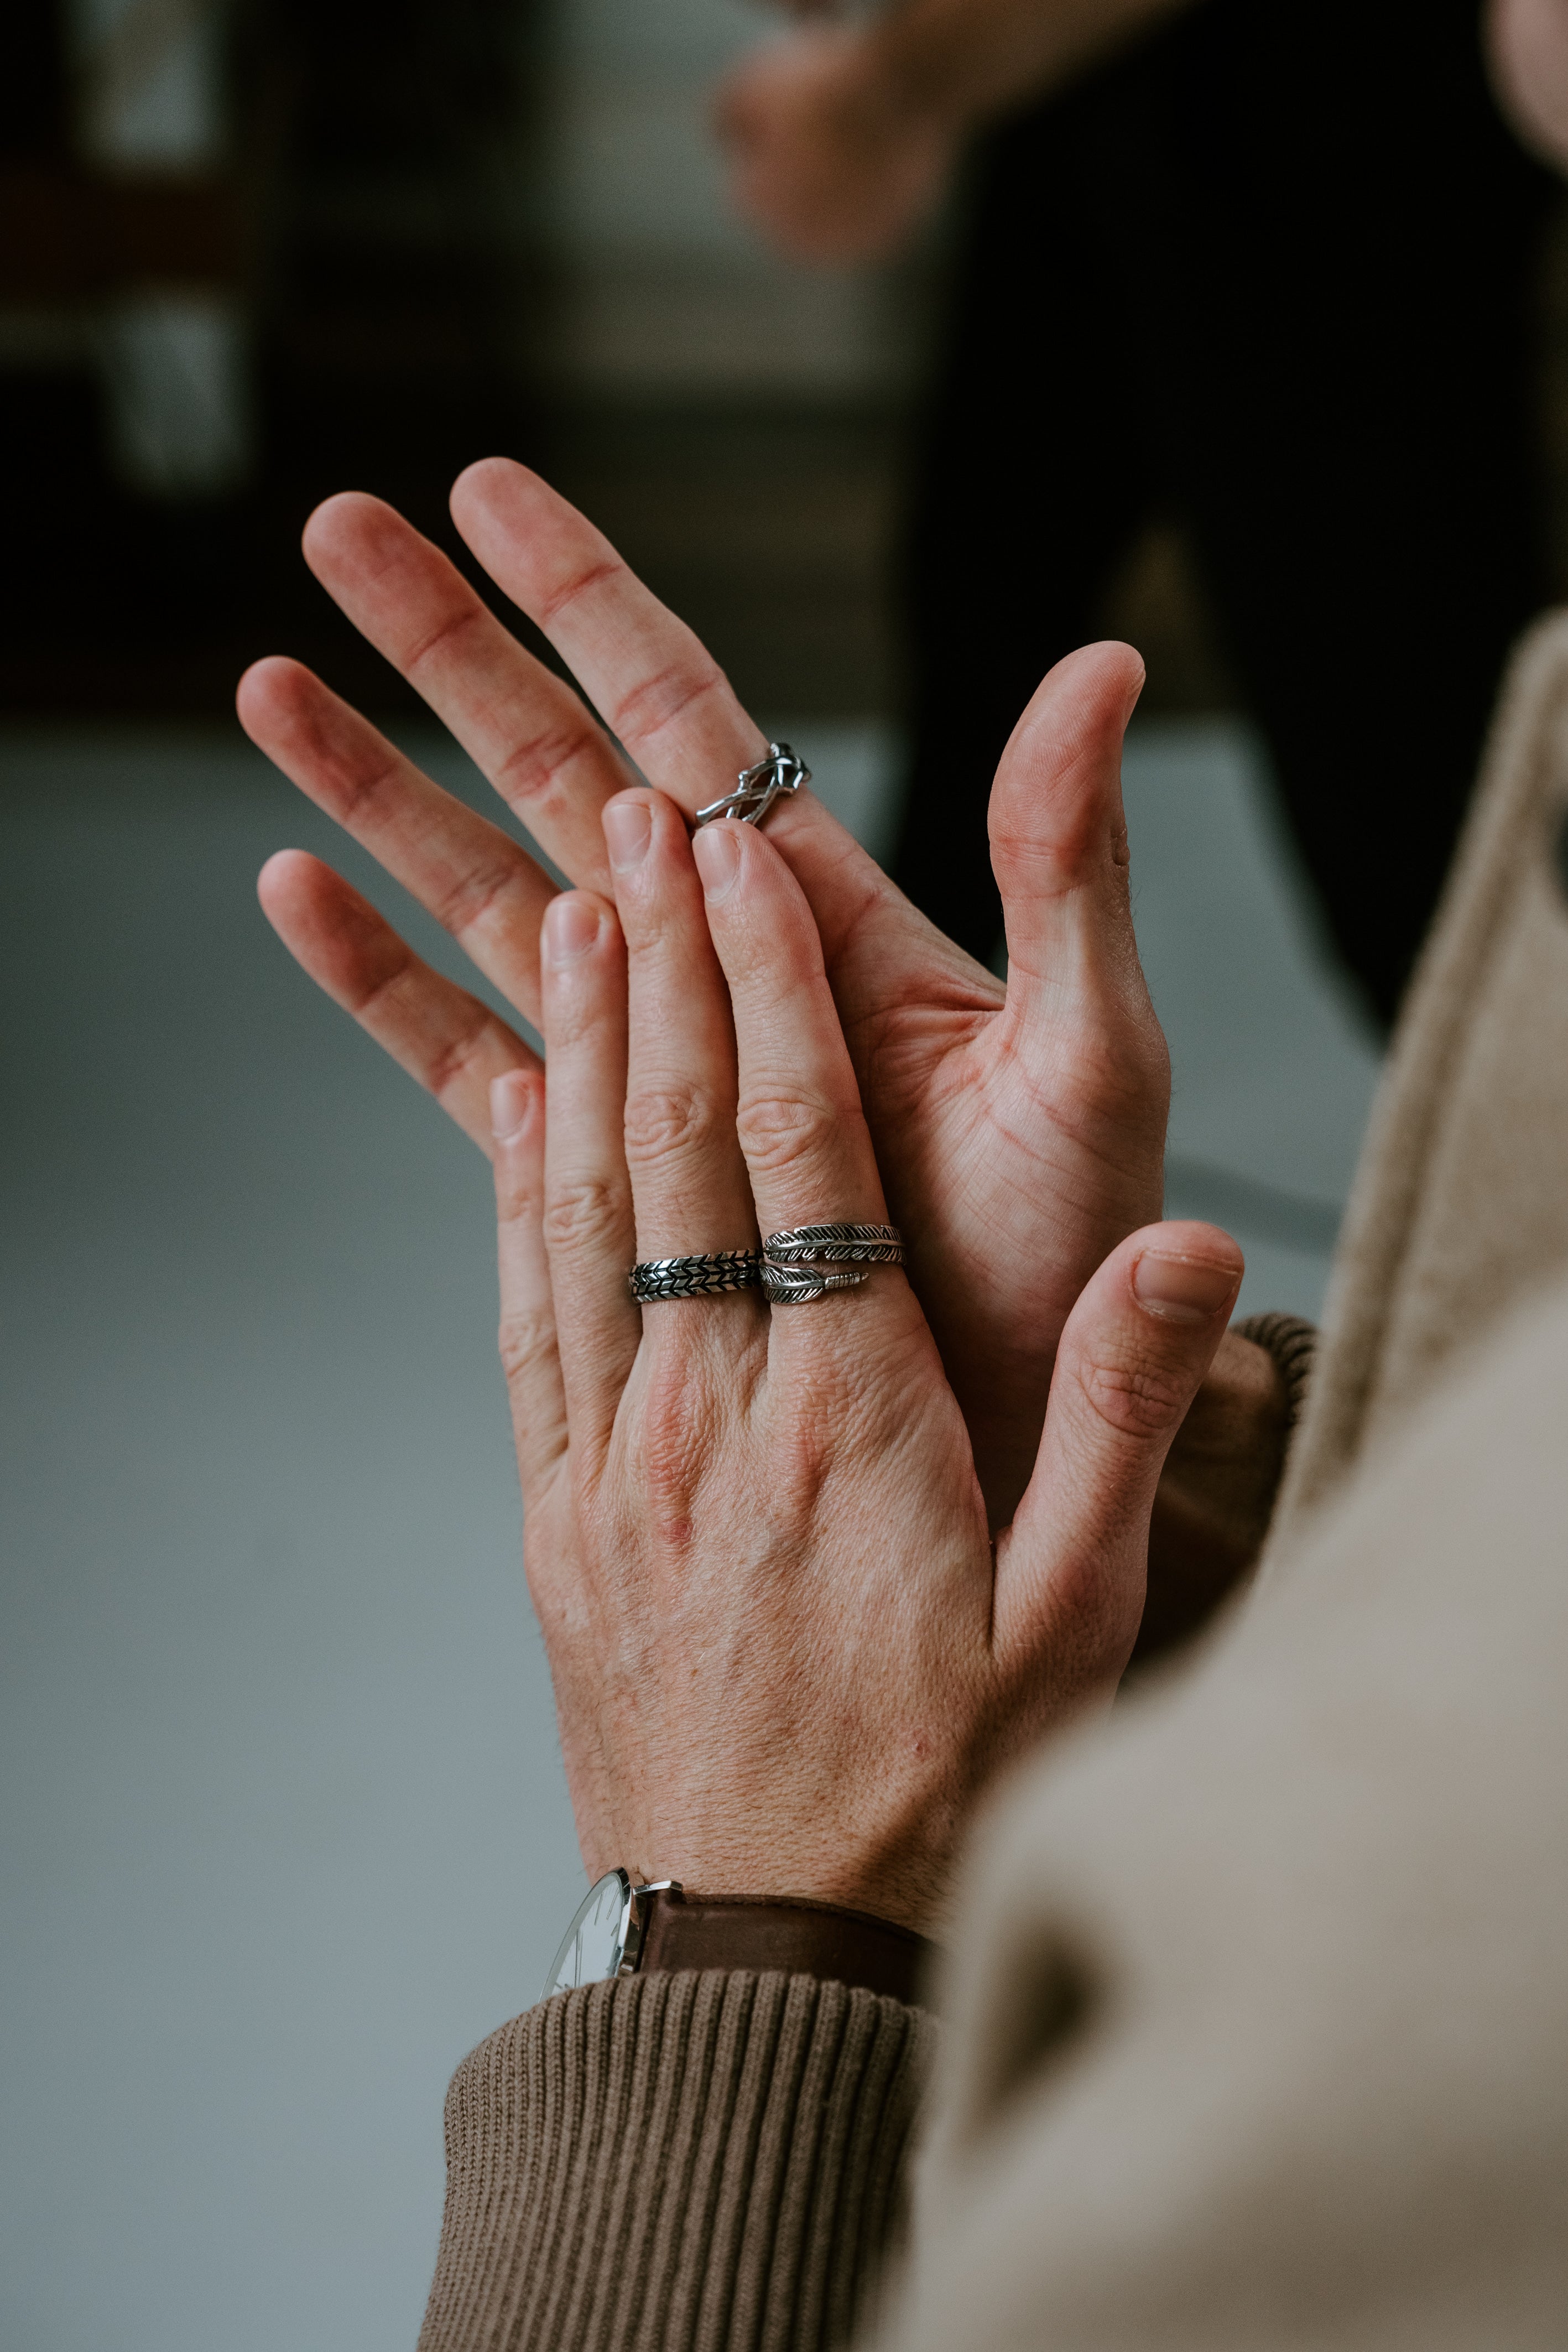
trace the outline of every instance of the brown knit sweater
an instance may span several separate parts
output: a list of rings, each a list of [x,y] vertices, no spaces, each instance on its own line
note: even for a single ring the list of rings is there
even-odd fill
[[[644,2352],[809,2352],[845,2342],[863,2315],[903,2221],[905,2156],[936,2032],[925,2013],[858,1989],[780,1974],[664,1973],[593,1986],[552,1999],[490,2035],[458,2068],[446,2104],[448,2187],[441,2249],[419,2352],[619,2352],[630,2341]]]

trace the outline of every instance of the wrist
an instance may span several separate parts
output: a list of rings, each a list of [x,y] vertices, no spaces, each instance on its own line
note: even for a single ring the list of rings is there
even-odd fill
[[[673,1880],[643,1885],[634,1874],[616,1868],[596,1881],[568,1927],[545,1989],[546,1996],[612,1978],[714,1970],[806,1976],[840,1983],[912,2005],[921,2000],[936,1948],[916,1932],[876,1915],[804,1896],[699,1894]]]

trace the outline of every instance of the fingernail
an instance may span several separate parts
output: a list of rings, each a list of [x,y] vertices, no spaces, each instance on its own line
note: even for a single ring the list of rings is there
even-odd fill
[[[694,854],[706,898],[710,901],[721,900],[734,885],[739,869],[740,851],[737,824],[727,819],[700,829],[694,837]]]
[[[490,1120],[495,1139],[503,1143],[514,1140],[526,1127],[531,1110],[534,1091],[526,1075],[518,1071],[510,1071],[492,1080],[489,1095]]]
[[[1176,1322],[1197,1323],[1207,1320],[1227,1305],[1239,1278],[1234,1270],[1206,1261],[1147,1252],[1139,1259],[1133,1274],[1133,1288],[1140,1305],[1149,1313]]]
[[[640,864],[645,856],[651,837],[651,813],[648,803],[640,800],[613,802],[604,808],[602,819],[612,866],[615,871],[628,871]]]
[[[581,897],[568,894],[554,898],[546,914],[545,928],[547,952],[550,965],[559,968],[577,960],[591,950],[598,937],[600,923],[598,910]]]

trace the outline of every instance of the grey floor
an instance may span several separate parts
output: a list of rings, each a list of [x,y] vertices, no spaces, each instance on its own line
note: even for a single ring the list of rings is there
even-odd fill
[[[230,738],[0,739],[5,1114],[0,1139],[0,1552],[4,1615],[0,2345],[18,2352],[376,2352],[413,2341],[439,2220],[441,2093],[462,2051],[532,1998],[580,1881],[542,1661],[517,1573],[518,1516],[493,1343],[490,1202],[479,1157],[289,966],[255,908],[254,871],[282,843],[328,849],[330,828]],[[1376,1065],[1319,962],[1240,730],[1207,726],[1145,731],[1127,762],[1140,935],[1176,1064],[1169,1204],[1228,1223],[1249,1249],[1248,1304],[1315,1308]],[[829,793],[874,843],[885,826],[886,744],[873,731],[796,724]],[[435,745],[419,747],[455,782],[463,764]]]

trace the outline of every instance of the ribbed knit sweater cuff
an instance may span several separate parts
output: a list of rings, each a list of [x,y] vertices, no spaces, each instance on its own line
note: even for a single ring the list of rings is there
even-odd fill
[[[1288,1402],[1290,1430],[1292,1433],[1301,1418],[1315,1360],[1319,1335],[1317,1327],[1304,1319],[1283,1313],[1271,1312],[1243,1318],[1232,1327],[1238,1334],[1264,1349],[1272,1357],[1283,1382]]]
[[[446,2104],[447,2190],[442,2240],[419,2352],[816,2352],[845,2341],[862,2318],[903,2224],[907,2155],[937,2030],[928,2014],[857,1988],[780,1974],[694,1971],[613,1980],[556,1997],[490,2035],[458,2067]]]

